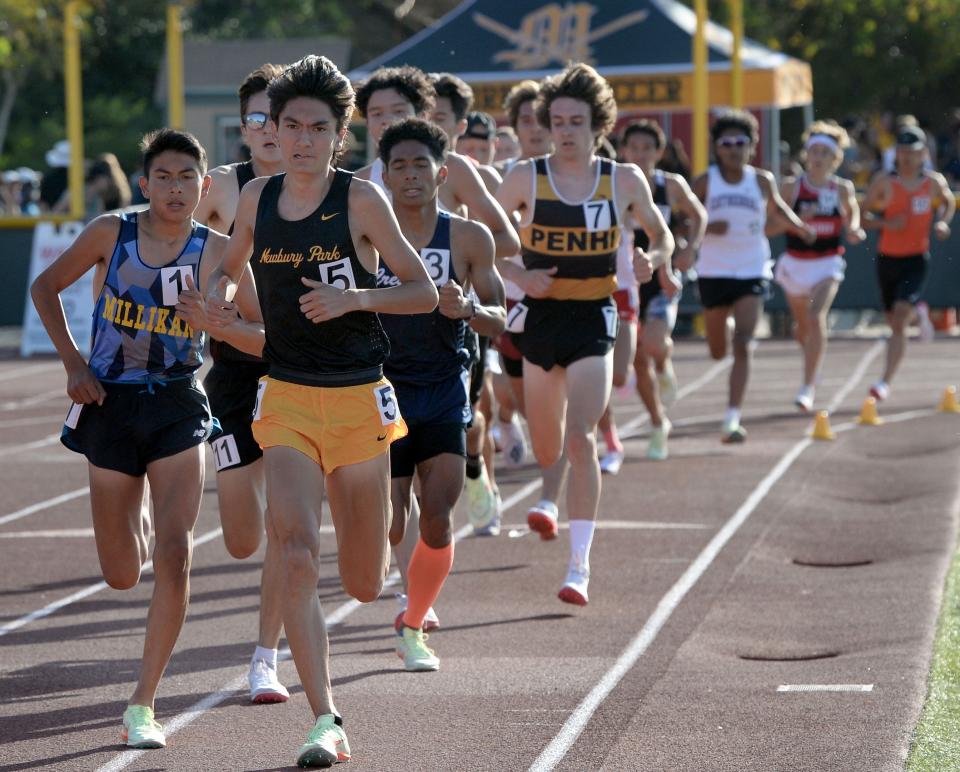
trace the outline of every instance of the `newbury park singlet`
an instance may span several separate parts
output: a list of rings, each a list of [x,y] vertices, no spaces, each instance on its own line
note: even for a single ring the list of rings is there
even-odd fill
[[[524,266],[527,270],[558,268],[547,297],[559,300],[598,300],[610,296],[616,288],[616,265],[620,234],[615,196],[615,164],[607,159],[596,158],[596,180],[593,192],[583,201],[575,202],[567,201],[555,190],[547,157],[541,157],[534,160],[535,192],[531,222],[519,228]]]
[[[353,175],[337,168],[325,198],[313,213],[298,221],[287,221],[278,214],[278,202],[285,176],[281,174],[271,177],[261,192],[257,213],[251,262],[266,330],[264,357],[270,364],[270,375],[278,379],[310,386],[349,386],[380,380],[383,362],[389,352],[389,343],[375,312],[356,311],[319,323],[310,321],[300,309],[300,297],[309,290],[300,280],[304,276],[343,289],[373,289],[377,278],[365,268],[357,257],[348,221],[348,194]]]
[[[98,379],[109,382],[145,382],[187,377],[202,365],[203,334],[195,331],[178,317],[175,307],[188,275],[195,283],[199,274],[199,267],[209,230],[194,222],[192,232],[178,257],[164,266],[154,268],[141,260],[138,247],[138,213],[120,214],[120,229],[94,313],[91,352],[89,366]]]

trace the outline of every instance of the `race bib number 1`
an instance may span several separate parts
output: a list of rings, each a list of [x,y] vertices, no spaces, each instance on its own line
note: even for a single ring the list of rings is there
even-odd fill
[[[189,276],[195,282],[192,266],[177,266],[161,268],[162,301],[164,306],[175,306],[178,302],[180,293],[187,288],[186,283],[186,277]]]

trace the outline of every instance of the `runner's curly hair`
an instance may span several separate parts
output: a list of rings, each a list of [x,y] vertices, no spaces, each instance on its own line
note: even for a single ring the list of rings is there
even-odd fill
[[[539,123],[545,128],[550,129],[550,106],[554,100],[565,97],[584,102],[591,107],[591,129],[600,136],[605,136],[611,132],[616,122],[617,108],[613,90],[607,81],[590,66],[583,63],[577,63],[569,66],[559,74],[545,79],[538,96],[536,110]]]
[[[337,67],[333,62],[324,56],[310,55],[286,67],[280,75],[271,80],[267,88],[272,120],[279,125],[279,119],[283,109],[289,101],[299,97],[312,98],[327,103],[336,120],[336,128],[338,132],[348,125],[355,105],[355,95],[349,80]]]
[[[373,93],[380,90],[393,89],[410,101],[416,115],[425,115],[435,108],[435,89],[426,73],[415,67],[406,65],[401,67],[379,68],[357,87],[356,102],[360,114],[365,118],[369,100]]]

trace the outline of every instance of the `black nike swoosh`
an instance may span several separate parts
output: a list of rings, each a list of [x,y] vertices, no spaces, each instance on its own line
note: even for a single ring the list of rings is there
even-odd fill
[[[382,435],[377,437],[378,442],[379,441],[381,441],[385,440],[386,436],[387,436],[386,433]]]

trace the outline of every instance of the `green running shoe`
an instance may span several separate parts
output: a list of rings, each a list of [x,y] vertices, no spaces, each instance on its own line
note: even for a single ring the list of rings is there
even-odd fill
[[[663,417],[661,427],[652,427],[647,453],[647,458],[652,460],[659,461],[666,460],[668,456],[667,440],[672,428],[672,424],[667,417]]]
[[[154,712],[150,707],[141,705],[129,705],[123,715],[123,728],[121,734],[122,739],[128,747],[140,749],[155,749],[165,747],[166,741],[162,726],[154,718]]]
[[[316,767],[327,768],[338,762],[350,761],[351,753],[347,738],[342,727],[336,723],[336,717],[332,714],[322,714],[317,719],[313,729],[309,732],[306,743],[300,748],[297,759],[297,765],[303,768]]]
[[[396,648],[398,656],[404,661],[405,670],[413,672],[422,671],[439,671],[440,662],[433,650],[426,646],[427,635],[420,631],[404,625],[397,637]]]

